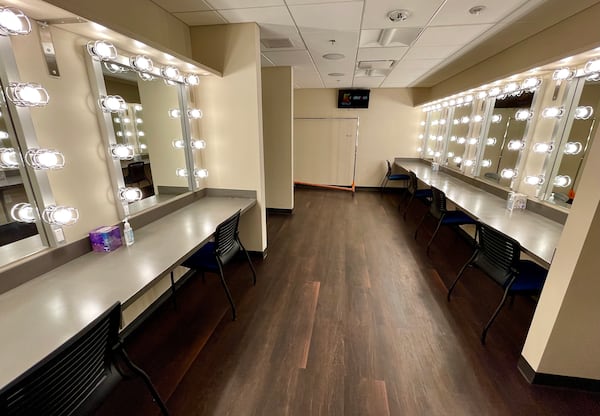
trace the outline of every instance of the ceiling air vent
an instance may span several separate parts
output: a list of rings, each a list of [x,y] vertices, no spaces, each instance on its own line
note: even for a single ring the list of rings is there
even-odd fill
[[[265,49],[270,49],[294,48],[294,44],[292,42],[289,38],[279,38],[275,39],[261,39],[261,43]]]
[[[358,68],[365,69],[376,69],[383,70],[390,69],[394,63],[396,61],[392,60],[372,60],[370,61],[360,61],[358,65]]]

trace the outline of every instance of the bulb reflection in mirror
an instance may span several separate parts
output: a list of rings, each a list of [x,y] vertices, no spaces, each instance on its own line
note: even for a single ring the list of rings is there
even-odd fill
[[[559,187],[568,187],[571,183],[572,181],[569,175],[559,175],[555,177],[553,182],[554,186]]]
[[[453,158],[454,156],[454,152],[448,152],[447,155],[448,158]]]
[[[145,72],[138,72],[138,76],[144,81],[151,81],[155,79],[155,78],[152,74]],[[164,80],[167,81],[169,80]]]
[[[524,178],[524,182],[529,185],[542,185],[545,179],[543,175],[538,175],[540,176],[527,176]]]
[[[27,223],[31,223],[35,222],[36,218],[35,210],[31,204],[27,203],[19,203],[12,207],[11,212],[11,216],[15,221],[20,222]]]
[[[169,117],[174,119],[180,117],[181,111],[178,109],[169,109],[168,112]]]
[[[65,164],[65,160],[64,155],[56,150],[50,149],[29,149],[25,155],[25,160],[28,165],[37,170],[51,170],[62,169]]]
[[[580,120],[586,120],[590,118],[592,116],[593,112],[593,108],[590,106],[580,106],[575,109],[574,118]]]
[[[5,7],[0,7],[0,35],[6,36],[11,35],[28,35],[31,31],[31,24],[29,19],[21,10]]]
[[[417,150],[417,152],[420,152],[418,153],[422,152],[422,147],[419,147],[415,150]]]
[[[453,162],[456,164],[458,164],[462,162],[462,158],[463,157],[457,156],[453,158]]]
[[[463,116],[460,120],[461,124],[468,124],[470,122],[470,118],[467,116]]]
[[[473,101],[474,98],[473,95],[469,94],[464,97],[465,103],[469,103]]]
[[[535,143],[533,147],[533,151],[536,153],[551,153],[554,147],[555,146],[551,143]]]
[[[553,80],[558,81],[569,80],[573,78],[575,74],[576,73],[569,68],[567,67],[556,70],[553,74]]]
[[[176,176],[181,177],[186,177],[188,176],[188,172],[187,169],[183,168],[177,168],[175,172]]]
[[[426,122],[425,124],[425,121],[421,121],[420,124],[420,126],[425,126]]]
[[[515,114],[515,119],[521,121],[526,121],[532,118],[533,114],[530,110],[526,109],[519,109]]]
[[[476,138],[471,138],[468,140],[468,144],[470,145],[474,145],[478,143],[478,139]]]
[[[185,76],[184,81],[185,84],[190,86],[194,86],[199,85],[200,81],[200,77],[198,75],[194,74],[189,74]]]
[[[487,96],[487,92],[485,91],[481,91],[477,93],[477,98],[480,99],[485,99]]]
[[[493,116],[492,114],[491,121],[493,123],[500,123],[502,119],[502,115],[500,114],[494,114]]]
[[[437,141],[441,142],[442,140],[443,142],[443,136],[439,135],[441,136],[437,136]]]
[[[140,104],[135,104],[134,107],[133,107],[135,111],[142,111],[143,109],[142,105]]]
[[[587,74],[597,73],[600,72],[600,60],[598,59],[594,59],[587,62],[584,67],[584,72]]]
[[[504,93],[512,93],[518,90],[519,89],[519,85],[515,82],[511,82],[504,87]]]
[[[139,118],[135,118],[137,119],[135,120],[136,124],[143,124],[143,119]]]
[[[521,83],[521,88],[526,89],[531,89],[536,88],[540,85],[542,81],[540,78],[534,77],[529,77],[531,78],[527,78]]]
[[[581,143],[579,142],[569,142],[565,144],[564,153],[564,154],[569,155],[575,155],[581,152],[581,151],[583,147]]]
[[[115,74],[128,72],[129,71],[127,68],[115,63],[111,62],[104,62],[104,67],[111,73]]]
[[[418,137],[419,140],[422,140],[424,137],[423,133],[422,135],[421,133]]]
[[[148,147],[147,144],[142,143],[139,145],[140,149],[141,150],[147,150]]]
[[[464,98],[460,97],[456,99],[456,104],[459,105],[463,104],[464,102]]]
[[[564,114],[564,108],[562,107],[547,107],[549,108],[545,108],[542,112],[542,117],[547,118],[559,118],[563,116]]]
[[[79,218],[79,213],[77,209],[72,207],[51,205],[51,206],[46,207],[42,213],[42,219],[49,224],[54,225],[63,226],[67,226],[75,224]]]
[[[507,145],[508,150],[517,151],[521,150],[525,147],[525,143],[523,141],[519,140],[511,140],[510,142],[509,140],[508,147]]]
[[[154,67],[152,60],[148,57],[144,55],[138,55],[130,57],[130,66],[136,70],[142,72],[151,72]]]
[[[19,167],[19,159],[16,152],[14,148],[0,148],[0,168],[5,169],[14,169]]]
[[[141,190],[139,188],[135,187],[124,187],[119,189],[119,195],[120,199],[124,202],[131,203],[136,201],[141,200],[143,195]]]
[[[487,94],[491,97],[494,97],[500,94],[501,90],[499,87],[494,87],[490,89]]]
[[[464,137],[461,137],[457,138],[456,142],[459,144],[463,144],[466,143],[466,139]]]
[[[440,125],[444,125],[446,124],[446,120],[445,119],[441,119],[439,122]]]
[[[114,144],[109,148],[110,152],[113,159],[125,160],[129,160],[133,159],[134,155],[134,150],[131,145],[119,144]]]
[[[32,83],[9,83],[9,86],[6,88],[7,96],[11,102],[20,107],[41,107],[47,105],[49,101],[49,96],[47,92],[40,84]]]
[[[189,109],[187,112],[188,117],[191,119],[199,119],[203,117],[203,112],[199,109]]]
[[[204,178],[208,177],[208,170],[206,169],[195,169],[194,172],[194,176],[197,178]]]
[[[493,146],[495,145],[497,141],[496,138],[492,137],[486,139],[486,145],[489,146]]]
[[[100,97],[99,101],[99,105],[102,111],[105,112],[116,113],[127,110],[127,105],[123,98],[117,95],[109,95]]]
[[[480,115],[475,115],[473,118],[473,122],[478,123],[482,121],[483,119],[484,118]]]
[[[145,136],[145,132],[143,131],[138,131],[138,135],[139,137],[143,137]]]
[[[200,139],[192,139],[191,144],[192,149],[200,150],[206,148],[206,143],[204,140]]]
[[[180,139],[175,139],[177,140],[173,140],[172,143],[173,148],[177,149],[181,149],[185,147],[185,143],[184,140]]]
[[[460,120],[458,119],[454,119],[453,122],[454,125],[458,125],[460,122]]]
[[[473,166],[474,165],[474,161],[470,159],[466,159],[468,160],[464,160],[463,165],[467,167]]]
[[[487,168],[492,166],[492,161],[489,159],[485,159],[481,161],[481,166]]]
[[[109,42],[101,40],[95,41],[89,41],[86,46],[88,52],[94,60],[100,61],[104,61],[115,60],[117,57],[117,51],[113,44]]]
[[[457,141],[457,137],[455,136],[451,136],[450,138],[450,142],[455,142]]]
[[[511,179],[517,176],[517,171],[514,169],[502,169],[501,173],[500,171],[500,176],[505,179]]]
[[[439,158],[441,156],[441,152],[437,151],[435,152],[434,153],[434,157]]]

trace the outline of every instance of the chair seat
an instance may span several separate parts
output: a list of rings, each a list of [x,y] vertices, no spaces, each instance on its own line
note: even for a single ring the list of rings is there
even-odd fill
[[[432,194],[431,189],[419,189],[415,191],[414,196],[416,198],[421,199],[432,198]]]
[[[185,261],[181,264],[185,267],[196,270],[205,270],[214,272],[218,272],[219,269],[215,254],[215,242],[208,242],[194,253]]]
[[[409,180],[410,178],[408,175],[404,174],[391,174],[390,176],[389,174],[388,180]]]
[[[477,221],[462,211],[457,210],[455,211],[447,211],[442,220],[442,224],[447,225],[473,224],[477,224]]]
[[[520,260],[519,265],[519,274],[517,278],[510,287],[509,292],[538,292],[542,290],[548,271],[537,264],[529,260]]]

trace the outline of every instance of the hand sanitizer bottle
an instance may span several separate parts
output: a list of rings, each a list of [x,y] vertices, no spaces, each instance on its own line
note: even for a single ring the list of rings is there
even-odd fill
[[[124,233],[125,245],[127,246],[131,246],[134,242],[134,235],[133,230],[129,223],[127,218],[125,218],[124,222],[123,220],[124,226]]]

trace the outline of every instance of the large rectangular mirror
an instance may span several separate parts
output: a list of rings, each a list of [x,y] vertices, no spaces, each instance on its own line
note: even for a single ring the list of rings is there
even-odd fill
[[[472,104],[471,102],[455,107],[451,125],[450,138],[449,136],[446,155],[448,167],[455,169],[461,169],[465,153],[466,147],[469,135],[469,127],[471,122]]]

